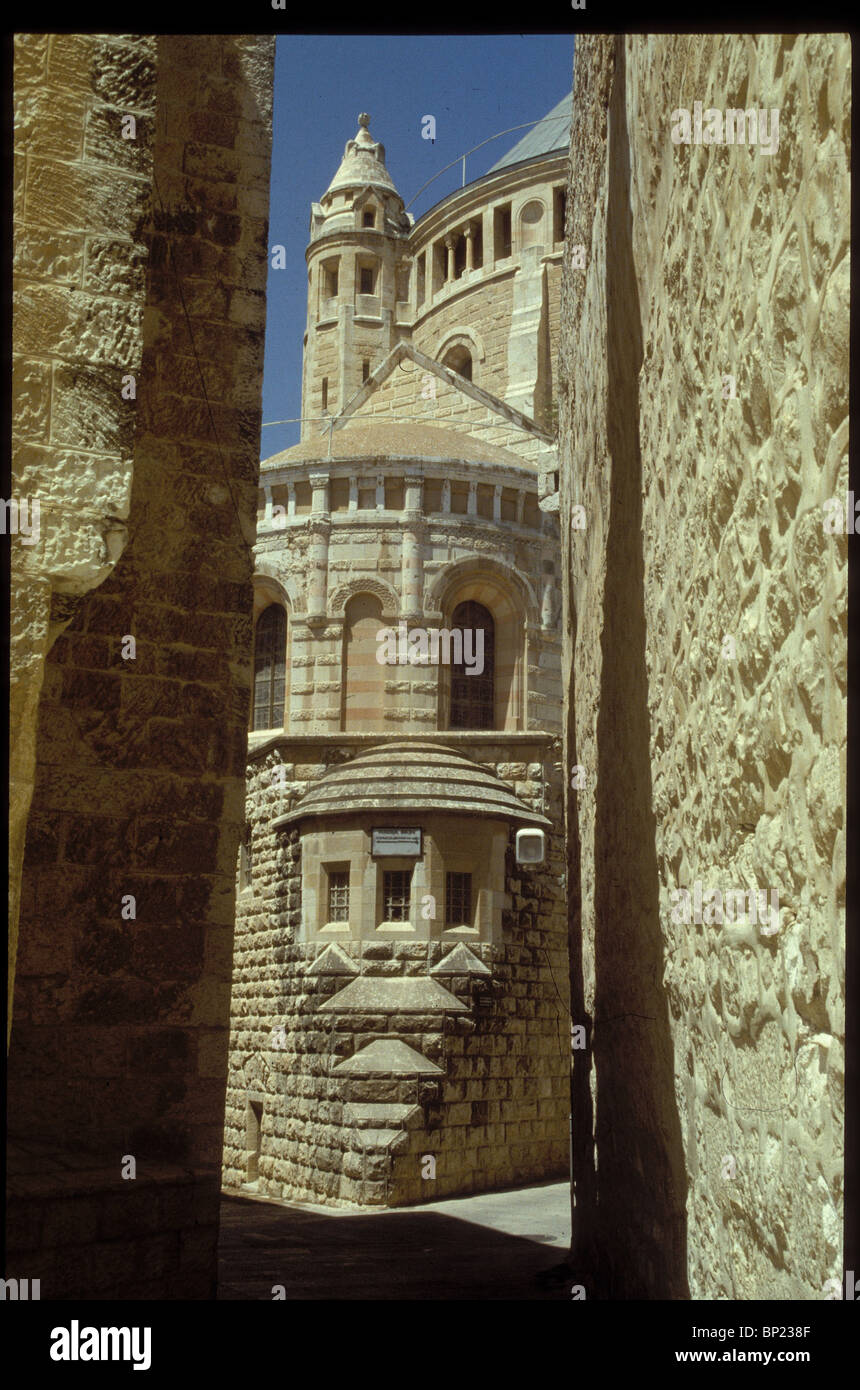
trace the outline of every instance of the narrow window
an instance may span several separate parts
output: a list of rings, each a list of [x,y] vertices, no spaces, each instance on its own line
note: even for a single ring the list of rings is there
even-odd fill
[[[446,876],[446,927],[472,926],[472,873],[448,872]]]
[[[372,295],[374,291],[374,273],[371,267],[362,266],[360,269],[360,283],[359,292],[363,295]]]
[[[557,244],[564,241],[565,231],[566,201],[566,191],[564,187],[560,186],[554,189],[553,198],[553,242]]]
[[[363,216],[363,226],[371,228],[375,227],[375,213],[372,211],[364,211]]]
[[[454,252],[454,279],[460,279],[465,270],[466,264],[466,238],[462,235],[458,235],[455,243]]]
[[[338,261],[334,260],[325,264],[324,269],[324,297],[328,299],[337,297],[338,293]]]
[[[425,300],[426,286],[426,253],[422,252],[417,261],[417,304],[419,307],[423,305]]]
[[[326,410],[328,406],[328,377],[322,377],[322,409]]]
[[[248,1099],[247,1103],[246,1120],[246,1181],[250,1183],[256,1182],[259,1176],[259,1161],[261,1156],[262,1142],[262,1131],[263,1103]]]
[[[462,646],[454,645],[454,653],[461,657],[451,665],[450,729],[491,729],[495,728],[494,709],[494,623],[491,613],[481,604],[471,600],[457,605],[452,616],[451,629],[461,633]],[[481,650],[480,640],[483,644],[483,662],[478,661]]]
[[[494,230],[494,260],[498,261],[510,257],[512,251],[511,236],[511,203],[502,207],[495,209],[493,222]]]
[[[349,918],[349,869],[344,869],[328,870],[328,922],[347,922]]]
[[[250,826],[245,825],[239,849],[239,890],[243,891],[252,886],[252,843]]]
[[[283,727],[285,708],[286,658],[286,614],[278,604],[270,604],[261,614],[257,624],[255,636],[255,660],[253,730],[270,729]]]
[[[411,902],[411,879],[412,875],[410,870],[383,871],[383,920],[391,922],[409,921]]]
[[[362,363],[362,382],[364,383],[368,380],[370,373],[370,362],[368,359],[364,359]]]

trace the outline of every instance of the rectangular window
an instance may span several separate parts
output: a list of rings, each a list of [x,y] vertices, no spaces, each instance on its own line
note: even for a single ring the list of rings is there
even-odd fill
[[[417,261],[417,307],[423,306],[425,300],[426,286],[426,253],[422,252]]]
[[[472,873],[448,872],[446,876],[446,927],[472,925]]]
[[[328,870],[328,922],[347,922],[349,918],[349,869],[344,869]]]
[[[360,269],[360,277],[359,292],[363,295],[372,295],[374,292],[374,272],[372,267],[361,266]]]
[[[364,359],[362,363],[362,382],[364,383],[368,380],[370,373],[370,362],[368,359]]]
[[[322,409],[326,410],[328,406],[328,377],[322,377]]]
[[[383,917],[386,922],[408,922],[410,918],[411,900],[411,870],[383,871]]]
[[[325,299],[337,298],[338,292],[338,273],[339,261],[336,259],[323,264],[323,295]]]
[[[363,214],[363,226],[371,228],[375,227],[375,213],[372,211],[365,211]]]
[[[493,222],[494,232],[494,260],[497,261],[508,258],[512,253],[511,224],[511,203],[495,209]]]
[[[432,246],[431,277],[431,292],[435,294],[445,283],[447,274],[447,249],[443,240],[439,240]]]

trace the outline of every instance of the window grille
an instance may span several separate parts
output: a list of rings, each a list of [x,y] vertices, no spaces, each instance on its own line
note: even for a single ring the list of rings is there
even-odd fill
[[[446,926],[456,926],[471,925],[472,913],[472,873],[448,872],[446,876]]]
[[[411,902],[411,870],[396,871],[384,871],[383,884],[383,921],[409,921]]]
[[[329,922],[347,922],[349,918],[349,870],[333,870],[328,872],[329,905],[328,918]]]

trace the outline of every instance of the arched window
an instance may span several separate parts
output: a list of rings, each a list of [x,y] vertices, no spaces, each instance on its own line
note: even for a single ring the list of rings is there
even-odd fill
[[[495,627],[493,618],[488,609],[476,601],[468,600],[459,604],[452,614],[451,629],[461,634],[462,646],[454,641],[454,654],[462,658],[452,663],[451,674],[450,729],[493,729],[495,725],[495,683],[494,676],[495,654]]]
[[[254,701],[252,731],[283,727],[285,710],[286,664],[286,615],[281,605],[273,603],[267,606],[261,613],[256,626],[254,662]]]
[[[443,365],[457,372],[467,380],[472,381],[472,356],[466,347],[461,345],[454,345],[445,355],[442,361]]]

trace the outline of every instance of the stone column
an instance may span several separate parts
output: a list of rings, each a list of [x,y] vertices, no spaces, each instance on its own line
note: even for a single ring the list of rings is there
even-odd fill
[[[447,260],[446,283],[454,280],[455,274],[455,256],[456,236],[452,234],[447,234],[444,239],[445,245],[447,249]]]
[[[443,479],[442,488],[441,510],[443,514],[450,514],[451,510],[451,488],[450,479]]]
[[[422,616],[423,566],[422,546],[423,524],[422,501],[422,479],[420,475],[408,475],[404,477],[405,491],[405,504],[403,516],[401,563],[401,616],[405,619],[418,619]]]
[[[469,490],[467,506],[467,515],[477,515],[477,481],[469,481]]]
[[[496,523],[501,521],[501,505],[502,485],[495,485],[493,495],[493,519]]]
[[[477,224],[472,222],[468,222],[463,229],[466,240],[466,273],[471,272],[474,268],[474,236],[477,229]]]
[[[312,497],[312,510],[309,522],[309,533],[310,541],[308,554],[309,566],[307,609],[308,625],[317,626],[325,624],[327,611],[327,577],[330,518],[328,510],[328,475],[311,475]]]

